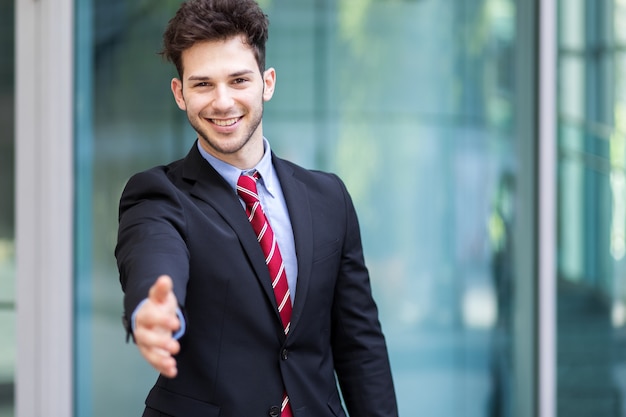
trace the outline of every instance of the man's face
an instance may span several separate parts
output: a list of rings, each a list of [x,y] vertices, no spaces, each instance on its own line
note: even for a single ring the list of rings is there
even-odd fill
[[[271,99],[274,91],[275,79],[275,71],[271,68],[261,74],[251,47],[246,44],[243,37],[237,36],[224,41],[209,41],[197,43],[182,53],[182,62],[184,70],[182,80],[173,79],[171,85],[172,91],[179,108],[185,111],[191,124],[198,134],[201,145],[207,152],[221,160],[242,169],[252,168],[259,161],[263,153],[262,126],[263,102]]]

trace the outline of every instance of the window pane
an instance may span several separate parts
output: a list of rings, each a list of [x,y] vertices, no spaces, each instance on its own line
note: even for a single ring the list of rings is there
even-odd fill
[[[466,416],[512,416],[515,396],[513,350],[513,313],[533,317],[529,307],[513,305],[515,280],[532,278],[515,276],[513,264],[516,182],[521,174],[516,147],[530,145],[515,143],[514,57],[516,44],[515,1],[509,0],[358,2],[353,1],[269,0],[261,2],[271,19],[268,64],[277,69],[277,91],[265,108],[264,130],[277,154],[305,166],[337,172],[346,181],[359,213],[366,255],[391,355],[401,415]],[[119,0],[81,0],[76,7],[79,32],[77,110],[77,379],[77,416],[139,415],[145,397],[156,376],[142,360],[134,346],[125,344],[120,320],[122,296],[112,253],[116,238],[118,198],[127,178],[134,172],[184,156],[196,136],[172,100],[168,82],[175,72],[157,56],[162,30],[180,2],[130,2]],[[124,382],[119,381],[119,369],[124,369]]]
[[[16,338],[15,327],[15,241],[14,228],[15,224],[14,211],[15,196],[14,191],[14,146],[15,142],[14,129],[14,2],[10,0],[0,0],[0,48],[3,52],[3,57],[0,61],[0,133],[0,191],[0,258],[0,329],[2,329],[2,343],[0,343],[0,417],[10,417],[14,415],[14,397]]]
[[[558,191],[557,356],[557,402],[558,416],[595,415],[617,416],[626,413],[623,397],[626,393],[626,357],[624,353],[626,313],[625,249],[626,217],[626,143],[625,139],[626,102],[623,96],[624,49],[616,42],[623,44],[623,28],[619,24],[623,14],[623,1],[608,0],[595,2],[559,1],[561,33],[566,29],[579,39],[573,47],[566,37],[560,40],[558,59],[559,76],[558,129]]]
[[[125,343],[125,335],[121,324],[122,298],[113,252],[116,240],[118,200],[127,178],[136,171],[177,158],[186,150],[193,136],[186,131],[185,116],[178,112],[171,98],[169,82],[174,73],[157,55],[163,28],[179,2],[130,2],[118,0],[94,0],[77,2],[77,171],[76,184],[77,206],[76,261],[77,284],[76,351],[76,416],[141,415],[144,399],[157,374],[142,359],[134,345]],[[124,382],[120,383],[120,370],[124,371]]]

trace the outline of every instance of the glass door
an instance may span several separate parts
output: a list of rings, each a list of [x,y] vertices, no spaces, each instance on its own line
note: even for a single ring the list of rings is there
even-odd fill
[[[626,413],[626,291],[626,124],[626,63],[624,51],[626,44],[626,7],[622,1],[583,2],[585,1],[559,1],[559,34],[558,67],[559,82],[558,107],[558,255],[557,408],[559,417],[589,415],[620,416]]]
[[[15,202],[14,147],[15,140],[14,123],[14,27],[14,2],[10,0],[0,0],[0,48],[3,52],[3,57],[0,61],[0,133],[0,192],[0,260],[0,329],[2,329],[2,343],[0,343],[0,417],[14,417],[15,367],[16,339],[15,296],[15,225],[14,206]]]
[[[519,186],[533,176],[531,165],[520,159],[520,149],[530,150],[534,133],[532,124],[520,119],[516,72],[520,32],[533,33],[530,27],[517,28],[517,1],[505,0],[358,2],[350,0],[265,0],[260,2],[271,20],[267,64],[277,69],[277,91],[265,108],[264,132],[278,155],[310,168],[334,171],[344,179],[359,212],[367,261],[389,346],[401,415],[488,417],[521,415],[516,408],[530,401],[521,396],[520,374],[533,367],[532,353],[520,360],[514,351],[532,352],[532,338],[518,328],[532,329],[533,305],[519,302],[520,288],[532,288],[533,273],[520,273],[518,266],[533,265],[532,253],[516,259],[517,248],[533,244],[521,236],[533,224],[518,212],[519,207],[532,207],[533,201],[520,201]],[[130,174],[184,156],[196,138],[184,115],[175,105],[168,86],[175,71],[157,56],[164,27],[180,1],[78,0],[77,5],[77,198],[76,265],[76,416],[140,415],[145,397],[156,377],[132,344],[126,344],[121,324],[122,296],[113,254],[116,238],[118,198]]]

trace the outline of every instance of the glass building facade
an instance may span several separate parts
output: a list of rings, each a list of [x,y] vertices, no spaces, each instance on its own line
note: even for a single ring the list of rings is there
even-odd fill
[[[511,415],[514,396],[512,347],[514,343],[512,317],[516,307],[523,315],[525,306],[514,306],[513,231],[516,180],[521,164],[516,158],[514,68],[516,31],[515,8],[513,1],[469,1],[459,8],[449,1],[430,2],[280,1],[262,2],[272,24],[266,65],[277,68],[277,93],[265,107],[265,132],[275,152],[304,166],[336,172],[346,181],[360,216],[366,255],[390,350],[401,415],[474,416]],[[77,132],[77,251],[76,412],[78,416],[138,415],[155,376],[133,347],[125,344],[119,323],[121,294],[112,253],[116,236],[117,199],[131,173],[184,156],[196,137],[173,101],[168,87],[175,68],[156,57],[163,27],[180,2],[135,2],[103,0],[77,3],[79,16],[86,12],[90,18],[78,22],[77,102],[81,104]],[[126,383],[118,384],[119,374],[112,361],[123,365]]]
[[[271,20],[267,64],[277,70],[277,91],[265,108],[265,134],[277,154],[306,167],[336,172],[345,180],[359,214],[366,258],[387,339],[401,416],[526,417],[626,416],[626,178],[626,103],[624,94],[626,5],[622,0],[583,1],[447,0],[259,0]],[[196,137],[172,99],[169,84],[175,70],[158,56],[163,28],[181,1],[80,0],[0,1],[0,155],[0,390],[0,417],[140,415],[144,399],[156,376],[132,344],[126,344],[121,322],[122,296],[113,254],[116,238],[118,199],[128,177],[135,172],[183,157]],[[543,152],[539,112],[554,121],[555,222],[541,223],[541,188],[546,178],[539,167]],[[552,41],[554,45],[554,110],[542,100],[540,55]],[[71,222],[49,232],[45,217],[58,211],[71,213]],[[51,261],[67,242],[71,274]],[[59,107],[72,127],[70,138],[54,122]],[[547,3],[554,4],[554,24],[540,27]],[[556,261],[552,275],[541,276],[541,264],[553,254]],[[68,73],[56,91],[46,75]],[[555,293],[541,304],[546,279],[554,283]],[[554,228],[555,242],[540,240],[544,227]],[[553,336],[545,338],[540,330],[553,323]],[[61,141],[71,152],[53,152]],[[50,160],[69,167],[66,171],[47,164]],[[29,133],[41,124],[42,135]]]
[[[557,400],[559,416],[576,416],[591,415],[626,416],[626,262],[625,256],[626,210],[626,83],[625,41],[626,5],[621,1],[561,1],[559,15],[558,76],[558,267],[556,276],[558,304],[558,336],[557,357],[558,381]]]
[[[0,0],[0,50],[4,51],[0,62],[0,196],[0,254],[0,330],[2,341],[0,345],[0,417],[14,417],[14,394],[16,343],[15,297],[15,238],[14,209],[15,205],[14,160],[15,149],[14,108],[14,93],[15,89],[14,74],[14,35],[15,31],[14,20],[14,5],[12,0]]]

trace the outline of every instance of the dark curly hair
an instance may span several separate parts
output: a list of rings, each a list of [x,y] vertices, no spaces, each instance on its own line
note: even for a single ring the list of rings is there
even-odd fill
[[[188,0],[182,4],[175,15],[169,22],[163,35],[163,48],[160,54],[166,59],[174,64],[181,78],[183,73],[182,52],[191,47],[197,42],[206,41],[225,40],[238,35],[243,35],[253,51],[261,73],[265,71],[265,45],[268,38],[268,19],[255,0]]]

